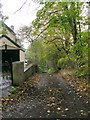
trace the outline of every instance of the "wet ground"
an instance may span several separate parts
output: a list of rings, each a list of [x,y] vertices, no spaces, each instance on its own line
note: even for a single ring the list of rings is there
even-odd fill
[[[86,99],[85,99],[80,95],[76,94],[76,92],[73,88],[73,87],[69,85],[67,81],[63,79],[57,74],[50,75],[46,74],[42,74],[39,81],[33,88],[33,89],[26,91],[27,92],[25,98],[21,99],[21,100],[14,103],[6,108],[6,111],[3,111],[3,118],[87,118],[88,116],[88,103]]]

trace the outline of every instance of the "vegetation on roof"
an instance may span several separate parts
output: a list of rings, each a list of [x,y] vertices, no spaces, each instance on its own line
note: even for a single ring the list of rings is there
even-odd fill
[[[14,31],[9,27],[1,20],[0,21],[0,34],[5,35],[7,34],[7,30],[11,33],[15,35]]]

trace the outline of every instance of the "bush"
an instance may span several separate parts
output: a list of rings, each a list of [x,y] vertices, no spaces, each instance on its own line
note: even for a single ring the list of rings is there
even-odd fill
[[[10,90],[11,95],[12,94],[15,94],[16,93],[16,89],[13,85]]]
[[[72,60],[66,57],[67,58],[61,58],[58,60],[58,64],[57,65],[59,69],[67,69],[70,68],[68,69],[72,68],[70,69],[75,68],[75,62]]]
[[[87,78],[88,76],[88,65],[84,65],[82,66],[75,72],[75,76],[79,77],[83,77]]]
[[[38,72],[42,73],[46,72],[46,70],[44,66],[38,66]]]
[[[58,68],[63,68],[66,61],[66,59],[65,58],[61,58],[59,59],[57,64]]]
[[[48,73],[48,74],[52,74],[56,72],[54,68],[49,68]]]

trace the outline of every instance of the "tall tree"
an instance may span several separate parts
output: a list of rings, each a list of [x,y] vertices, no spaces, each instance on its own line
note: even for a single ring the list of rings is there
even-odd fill
[[[30,46],[29,51],[33,51],[31,52],[29,52],[30,59],[33,58],[41,67],[41,60],[43,57],[43,66],[48,66],[48,70],[49,68],[51,71],[51,68],[55,69],[60,68],[67,68],[71,66],[71,67],[75,68],[80,71],[82,71],[79,73],[83,75],[87,74],[88,52],[88,32],[85,30],[84,32],[81,22],[83,18],[83,16],[81,16],[82,10],[81,8],[83,3],[71,2],[46,2],[43,8],[37,12],[37,16],[35,20],[32,23],[32,27],[26,27],[23,29],[23,38],[33,43]],[[40,50],[43,50],[44,49],[43,55],[40,51]],[[38,56],[43,56],[41,57]]]

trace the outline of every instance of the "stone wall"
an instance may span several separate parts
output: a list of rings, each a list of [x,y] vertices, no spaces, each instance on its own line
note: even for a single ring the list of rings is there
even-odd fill
[[[29,65],[28,67],[24,69],[24,62],[23,62],[17,61],[19,62],[13,62],[12,65],[13,81],[13,85],[20,85],[27,79],[36,72],[37,72],[37,65],[33,64]]]
[[[27,79],[32,75],[37,72],[37,66],[34,64],[32,64],[28,66],[24,71],[24,75],[25,81]]]
[[[21,85],[19,84],[23,83],[24,79],[24,62],[22,62],[16,61],[18,62],[14,62],[13,61],[12,66],[13,80],[13,85]]]

